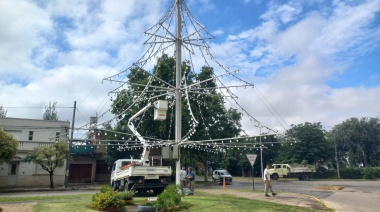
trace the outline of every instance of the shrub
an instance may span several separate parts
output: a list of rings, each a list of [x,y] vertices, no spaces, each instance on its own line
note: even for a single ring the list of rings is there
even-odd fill
[[[365,167],[367,168],[362,168],[362,175],[364,179],[373,179],[380,178],[380,167]]]
[[[340,171],[340,175],[341,179],[373,179],[380,178],[380,167],[366,167],[362,168],[352,167],[348,167],[346,168],[341,168]],[[337,178],[337,170],[333,170],[317,169],[317,171],[315,175],[315,178],[324,179],[332,178]]]
[[[102,185],[100,188],[100,192],[103,193],[109,192],[113,191],[113,188],[109,185]]]
[[[139,205],[146,206],[155,206],[155,202],[149,201],[148,199],[144,199]]]
[[[157,197],[156,206],[158,210],[159,210],[171,207],[178,206],[180,203],[183,196],[183,194],[179,186],[177,185],[170,185]]]
[[[361,169],[359,168],[353,167],[349,167],[351,168],[344,168],[340,169],[340,175],[342,179],[362,179],[363,177],[362,172],[361,174]]]
[[[90,206],[90,208],[98,210],[103,210],[109,208],[120,208],[123,206],[123,202],[117,192],[110,190],[112,191],[104,191],[103,189],[103,192],[94,194],[92,197],[92,201],[89,206]]]
[[[128,190],[130,191],[118,192],[118,196],[123,200],[127,201],[128,200],[132,200],[135,193],[135,191],[133,190]]]

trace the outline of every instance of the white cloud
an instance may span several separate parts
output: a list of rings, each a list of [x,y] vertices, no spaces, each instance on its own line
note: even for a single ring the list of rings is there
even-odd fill
[[[275,4],[271,4],[269,9],[266,13],[261,16],[262,19],[267,20],[277,20],[285,24],[295,20],[296,19],[298,14],[302,13],[302,8],[300,4],[297,4],[294,2],[284,4],[280,5]]]
[[[350,5],[344,1],[338,1],[328,9],[320,8],[305,12],[306,8],[312,8],[310,2],[302,4],[292,0],[284,4],[270,4],[268,9],[261,17],[263,22],[255,27],[248,28],[234,35],[221,28],[213,32],[214,35],[228,34],[228,39],[223,43],[210,43],[211,51],[223,64],[241,69],[240,77],[254,83],[261,90],[240,89],[236,91],[243,106],[256,118],[268,126],[282,130],[280,123],[286,125],[279,117],[275,118],[264,103],[266,98],[288,124],[296,124],[307,121],[312,122],[321,122],[325,126],[331,126],[353,116],[379,116],[380,86],[352,88],[335,88],[328,86],[327,82],[335,77],[334,73],[343,72],[350,67],[350,63],[335,60],[344,53],[347,61],[354,60],[358,55],[365,54],[380,44],[380,27],[372,22],[377,16],[380,9],[380,1],[374,0]],[[141,55],[140,45],[144,38],[140,33],[159,20],[163,5],[161,0],[95,1],[79,1],[75,3],[63,1],[50,1],[39,7],[30,1],[0,1],[0,91],[0,105],[11,107],[43,107],[51,100],[56,100],[59,107],[72,105],[75,99],[78,103],[77,125],[82,125],[95,113],[101,114],[109,109],[108,92],[117,85],[107,83],[99,84],[109,71],[108,76],[126,68]],[[35,109],[8,109],[8,117],[42,118],[43,108]],[[203,14],[216,8],[211,0],[192,0],[187,3],[192,7],[200,8]],[[70,119],[72,109],[59,109],[58,114],[61,119]],[[246,116],[243,121],[246,130],[256,133]],[[191,56],[199,64],[204,65],[203,57],[199,56]],[[101,122],[111,118],[109,113],[99,121]],[[375,75],[370,78],[376,80],[379,76]],[[148,63],[151,67],[155,60]],[[215,63],[211,61],[212,66],[217,67]],[[260,98],[260,91],[265,97]]]
[[[373,46],[379,46],[379,27],[373,25],[373,21],[380,8],[380,1],[367,1],[359,5],[348,6],[343,2],[339,2],[331,10],[332,15],[326,15],[326,10],[321,13],[314,11],[298,16],[301,11],[300,9],[291,9],[287,5],[272,5],[268,11],[262,17],[266,20],[259,26],[242,32],[236,35],[230,35],[224,45],[230,45],[230,49],[237,55],[241,54],[248,49],[249,57],[240,57],[239,64],[255,64],[258,70],[272,65],[279,64],[276,68],[262,77],[252,74],[248,71],[243,72],[244,78],[254,82],[264,96],[259,96],[257,92],[237,91],[243,105],[249,112],[266,126],[270,126],[283,131],[281,124],[287,127],[282,118],[289,124],[298,124],[306,121],[313,122],[320,122],[327,127],[331,127],[351,117],[360,117],[365,116],[376,117],[380,113],[380,109],[374,105],[379,105],[380,91],[380,86],[372,87],[348,88],[334,88],[328,86],[328,81],[335,77],[334,73],[341,72],[349,68],[351,61],[344,63],[335,60],[343,53],[353,51],[346,59],[351,60],[364,53],[374,50]],[[243,126],[253,126],[248,117],[244,117]],[[293,22],[295,23],[283,27],[279,22],[286,23]],[[271,109],[266,100],[270,102],[273,107],[281,116]],[[231,42],[246,46],[242,47],[231,46]],[[256,129],[248,127],[255,134]]]
[[[380,1],[376,0],[377,1],[367,1],[360,5],[356,6],[351,6],[341,2],[337,3],[335,10],[333,12],[332,16],[326,18],[324,26],[320,29],[320,33],[318,37],[317,36],[311,47],[316,50],[329,55],[344,51],[354,48],[355,51],[360,50],[363,43],[370,42],[373,37],[371,35],[377,30],[379,30],[379,26],[373,28],[369,28],[369,24],[373,21],[380,9]]]
[[[17,76],[25,80],[33,77],[34,71],[37,71],[38,68],[34,66],[31,58],[34,48],[39,46],[44,39],[42,35],[47,33],[51,33],[52,24],[47,13],[35,5],[28,1],[0,1],[0,29],[1,27],[0,36],[0,76],[5,77]]]

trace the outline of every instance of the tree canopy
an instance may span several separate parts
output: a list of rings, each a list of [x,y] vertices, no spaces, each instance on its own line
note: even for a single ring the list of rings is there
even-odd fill
[[[35,148],[33,152],[29,153],[23,160],[25,162],[33,162],[40,165],[41,167],[49,173],[50,177],[50,188],[54,188],[53,175],[54,172],[57,167],[63,166],[65,160],[66,160],[69,153],[69,146],[67,143],[61,142],[57,142],[52,145],[48,146],[44,146],[37,148]]]
[[[290,163],[299,163],[314,164],[325,161],[331,158],[331,156],[333,153],[333,147],[327,140],[325,136],[326,133],[321,124],[322,123],[312,123],[306,122],[306,123],[295,125],[290,125],[293,127],[286,132],[290,137],[295,139],[295,142],[282,145],[278,151],[278,155],[276,159],[277,162]]]
[[[8,162],[13,159],[13,157],[17,154],[18,150],[18,141],[10,134],[6,132],[0,127],[0,164],[4,162]]]
[[[185,75],[182,83],[188,85],[197,82],[206,81],[197,85],[199,89],[205,89],[208,93],[188,93],[188,99],[183,94],[182,103],[182,134],[184,137],[189,136],[188,132],[190,132],[192,140],[199,140],[232,137],[239,135],[241,128],[240,122],[241,118],[241,114],[235,109],[225,109],[223,96],[215,90],[216,83],[213,79],[214,73],[212,67],[202,67],[197,74],[184,62],[182,65],[182,73]],[[119,120],[112,129],[119,132],[130,132],[126,125],[129,118],[147,104],[147,100],[134,104],[133,103],[137,98],[148,99],[153,98],[157,93],[154,87],[169,85],[174,85],[174,81],[175,59],[165,54],[158,59],[153,71],[155,76],[162,80],[152,80],[149,75],[138,67],[133,68],[128,76],[130,86],[126,89],[122,90],[113,101],[112,112],[117,115]],[[167,140],[174,139],[175,129],[174,123],[175,105],[173,96],[168,95],[160,98],[168,100],[169,106],[167,113],[167,120],[159,122],[153,121],[153,112],[147,112],[137,119],[136,123],[139,133],[147,137]],[[188,148],[181,148],[181,160],[188,165],[192,164],[196,161],[200,162],[207,168],[207,162],[213,160],[213,155],[206,152]],[[119,159],[114,157],[129,157],[132,155],[137,155],[142,150],[129,150],[116,153],[113,147],[107,149],[107,156],[108,160],[114,160]],[[117,138],[125,137],[125,135],[116,135]],[[194,120],[198,120],[196,124]]]
[[[2,105],[0,105],[0,118],[5,118],[7,114],[7,109],[6,111]]]
[[[51,120],[58,121],[58,119],[59,119],[57,114],[56,107],[57,102],[55,101],[51,102],[51,100],[48,105],[45,106],[45,111],[43,115],[43,120]]]
[[[329,140],[335,145],[337,145],[338,157],[338,161],[350,166],[355,166],[359,165],[368,166],[380,166],[380,118],[363,118],[352,118],[348,119],[340,124],[336,125],[331,131],[329,135]]]

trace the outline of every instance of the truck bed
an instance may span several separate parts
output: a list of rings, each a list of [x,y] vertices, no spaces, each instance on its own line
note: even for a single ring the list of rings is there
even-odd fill
[[[308,167],[293,167],[290,169],[290,173],[312,173],[313,171]]]
[[[124,169],[117,172],[115,176],[115,180],[119,180],[127,178],[131,176],[145,176],[145,179],[158,179],[160,175],[161,176],[170,176],[171,174],[171,167],[169,166],[131,166],[129,167]]]

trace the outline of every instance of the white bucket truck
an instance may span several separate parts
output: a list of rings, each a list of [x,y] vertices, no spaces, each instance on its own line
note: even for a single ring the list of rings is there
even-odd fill
[[[150,149],[144,138],[138,133],[133,124],[132,121],[141,114],[153,106],[155,107],[154,115],[154,119],[162,121],[166,119],[166,113],[168,106],[167,101],[159,100],[153,103],[155,104],[150,103],[128,120],[128,126],[134,134],[140,141],[143,145],[143,151],[140,159],[120,159],[115,161],[112,168],[111,179],[111,186],[116,190],[134,190],[140,192],[152,191],[156,194],[160,193],[167,187],[170,182],[172,171],[171,166],[162,166],[162,157],[149,157]]]

